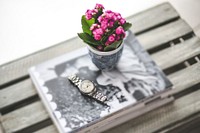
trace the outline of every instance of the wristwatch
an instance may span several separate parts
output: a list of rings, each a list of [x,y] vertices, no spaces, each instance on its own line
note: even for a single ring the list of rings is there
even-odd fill
[[[79,91],[83,94],[91,97],[95,99],[100,102],[105,103],[107,100],[107,96],[106,96],[100,92],[98,92],[93,82],[89,80],[85,80],[84,78],[84,80],[80,79],[77,75],[73,74],[69,76],[68,75],[68,79],[78,87]]]

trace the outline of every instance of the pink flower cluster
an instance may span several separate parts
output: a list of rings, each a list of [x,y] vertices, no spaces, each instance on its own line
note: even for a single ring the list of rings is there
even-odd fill
[[[104,9],[103,5],[100,4],[96,4],[95,8],[91,10],[88,9],[85,14],[86,15],[86,19],[90,20],[92,17],[98,13],[98,11],[102,11]]]
[[[124,38],[125,36],[125,32],[122,26],[120,26],[116,28],[115,33],[111,34],[108,38],[108,39],[105,44],[107,46],[111,44],[116,41],[118,41]]]
[[[98,22],[91,25],[90,29],[92,32],[94,39],[99,41],[105,36],[107,36],[108,39],[106,40],[105,45],[107,46],[111,44],[116,41],[122,40],[125,36],[125,32],[122,26],[122,25],[126,23],[126,20],[123,18],[122,17],[120,13],[117,13],[110,10],[103,12],[104,6],[100,4],[96,4],[95,8],[92,10],[87,10],[87,11],[85,15],[87,20],[89,20],[96,17],[97,21]],[[101,13],[98,17],[99,12],[101,12]]]

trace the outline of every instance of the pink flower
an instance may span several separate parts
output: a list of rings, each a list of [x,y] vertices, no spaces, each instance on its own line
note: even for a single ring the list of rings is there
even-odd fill
[[[126,34],[126,32],[125,32],[122,34],[122,38],[125,38]]]
[[[94,39],[99,41],[100,39],[101,41],[102,36],[98,34],[95,34],[94,37]]]
[[[118,41],[121,39],[120,35],[117,35],[116,38],[117,42]]]
[[[94,15],[99,11],[96,9],[90,10],[88,9],[85,14],[87,20],[90,20],[93,16]]]
[[[107,46],[108,46],[112,43],[107,40],[105,44]]]
[[[86,19],[89,20],[92,18],[92,11],[88,9],[85,14]]]
[[[102,15],[100,16],[99,16],[97,20],[98,20],[99,23],[101,23],[103,19]]]
[[[120,35],[125,33],[125,32],[122,26],[120,26],[115,30],[117,31],[115,31],[117,35]]]
[[[96,29],[93,31],[94,36],[96,34],[101,35],[105,34],[104,33],[102,29],[100,28]]]
[[[101,24],[101,28],[105,31],[106,30],[108,26],[108,22],[106,21],[102,21]]]
[[[120,13],[115,13],[116,16],[119,21],[121,18],[122,18]]]
[[[101,9],[104,9],[104,6],[101,4],[96,4],[95,9],[99,9],[97,10]]]
[[[110,19],[112,19],[114,15],[114,13],[106,13],[105,18]]]
[[[115,15],[111,18],[115,21],[119,20],[118,19],[116,15]]]
[[[95,23],[96,24],[92,24],[92,26],[90,28],[91,32],[92,31],[97,28],[100,28],[100,25],[99,25]]]
[[[113,42],[115,41],[115,36],[117,35],[113,34],[108,37],[108,41],[112,43]]]
[[[98,45],[97,48],[98,50],[103,51],[103,46],[102,45]]]
[[[106,10],[108,11],[104,11],[107,13],[114,13],[110,10]]]
[[[108,24],[108,27],[111,28],[114,26],[114,21],[110,21]]]
[[[126,20],[123,18],[121,18],[119,22],[120,22],[121,26],[122,25],[126,23]]]

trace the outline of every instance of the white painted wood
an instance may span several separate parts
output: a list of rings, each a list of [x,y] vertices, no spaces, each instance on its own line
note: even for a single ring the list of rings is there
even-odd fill
[[[35,132],[36,133],[58,133],[58,132],[55,126],[54,125],[50,125],[50,126],[44,128]]]
[[[28,98],[32,96],[37,95],[37,93],[31,80],[32,79],[28,79],[23,81],[8,87],[4,89],[0,90],[0,109],[4,108],[8,106],[16,103]]]
[[[18,131],[22,129],[30,126],[37,123],[47,119],[49,118],[49,116],[47,112],[41,102],[42,101],[39,101],[21,108],[7,114],[2,116],[2,119],[1,119],[3,127],[4,127],[6,133],[7,131],[8,133]]]
[[[2,117],[1,119],[2,116],[0,112],[0,133],[4,133],[4,131],[1,121]]]
[[[185,61],[186,60],[199,54],[200,54],[200,39],[198,37],[194,37],[180,44],[178,44],[172,47],[167,48],[156,53],[151,55],[154,60],[158,65],[159,66],[163,69],[164,69],[168,68]]]
[[[191,28],[184,20],[180,19],[177,21],[175,21],[165,25],[144,33],[140,35],[137,36],[137,37],[140,42],[145,48],[146,49],[150,49],[155,48],[163,44],[168,43],[173,40],[185,35],[192,32],[192,30]]]
[[[173,7],[168,3],[164,3],[160,5],[159,5],[144,11],[134,15],[127,18],[133,25],[132,25],[131,29],[134,33],[138,33],[146,30],[151,29],[151,28],[156,26],[168,22],[166,21],[170,21],[179,17],[179,15]]]
[[[172,74],[167,77],[172,81],[173,85],[174,83],[174,88],[171,93],[178,93],[182,91],[186,88],[188,88],[199,83],[200,83],[200,63],[197,63],[189,67]]]

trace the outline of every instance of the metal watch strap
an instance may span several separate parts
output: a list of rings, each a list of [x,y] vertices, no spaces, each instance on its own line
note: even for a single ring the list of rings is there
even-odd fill
[[[106,96],[100,92],[96,91],[92,96],[94,98],[98,100],[99,100],[99,101],[104,103],[107,99],[107,96]]]
[[[71,75],[67,77],[69,78],[68,79],[73,82],[76,86],[79,86],[81,84],[82,80],[76,75]]]

